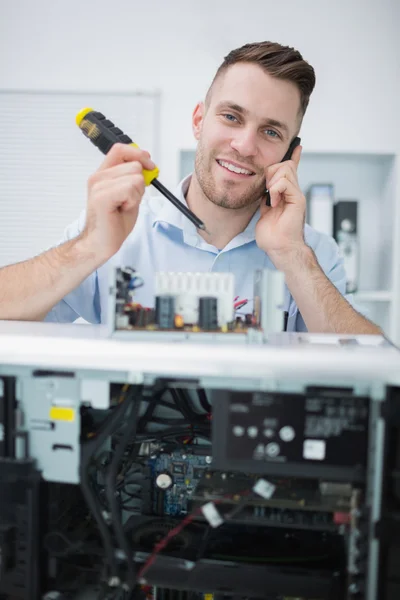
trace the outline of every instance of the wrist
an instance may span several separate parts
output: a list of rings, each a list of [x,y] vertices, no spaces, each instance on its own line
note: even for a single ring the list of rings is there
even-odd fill
[[[94,241],[89,235],[83,232],[74,240],[74,250],[81,263],[87,265],[92,271],[98,268],[110,258],[104,251],[104,249],[99,249]]]
[[[300,243],[287,248],[273,251],[269,253],[269,257],[277,269],[283,272],[287,277],[293,273],[297,273],[305,268],[310,267],[315,263],[316,264],[316,259],[313,251],[306,243]]]

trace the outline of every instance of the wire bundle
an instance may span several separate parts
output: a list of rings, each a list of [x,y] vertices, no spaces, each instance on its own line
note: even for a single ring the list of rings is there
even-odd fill
[[[122,389],[118,402],[111,412],[95,431],[91,431],[82,445],[82,455],[80,473],[82,491],[92,515],[98,527],[105,554],[105,567],[103,577],[106,586],[115,591],[119,589],[134,590],[138,580],[133,558],[133,549],[124,531],[121,515],[123,510],[129,510],[140,513],[141,505],[134,502],[141,500],[141,485],[145,460],[139,454],[141,446],[144,442],[171,443],[175,446],[182,447],[200,438],[210,441],[210,431],[211,407],[203,390],[198,392],[199,411],[195,410],[193,403],[185,389],[167,389],[163,386],[155,390],[144,390],[140,387],[124,385]],[[104,446],[112,441],[112,450],[105,451]],[[170,392],[171,399],[165,400],[166,391]],[[160,410],[167,414],[160,415]]]

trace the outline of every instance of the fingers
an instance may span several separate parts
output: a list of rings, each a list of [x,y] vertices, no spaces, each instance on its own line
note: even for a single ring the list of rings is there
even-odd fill
[[[141,162],[137,161],[131,162],[124,162],[122,163],[104,170],[104,169],[99,170],[94,173],[89,179],[89,187],[100,181],[115,179],[123,176],[128,175],[140,174],[143,170],[143,166]]]
[[[137,174],[142,173],[143,169],[147,169],[151,170],[155,168],[155,165],[151,159],[148,152],[126,144],[115,144],[107,155],[101,166],[88,180],[89,190],[99,181],[115,179],[121,177],[131,174]]]
[[[305,198],[299,189],[297,185],[285,177],[282,177],[272,185],[269,189],[270,196],[271,200],[271,207],[273,208],[277,206],[283,199],[286,204],[303,204],[305,208]]]
[[[269,181],[267,179],[267,189],[269,190],[281,179],[286,179],[298,187],[297,175],[289,168],[283,168],[278,170],[275,174]]]
[[[270,186],[270,183],[277,173],[280,173],[280,176],[285,176],[285,175],[289,178],[297,180],[297,170],[296,166],[294,162],[290,160],[285,162],[272,165],[266,169],[265,174],[266,178],[267,186]]]
[[[109,213],[118,210],[124,212],[137,208],[145,191],[145,184],[143,174],[143,168],[150,169],[155,167],[148,153],[135,147],[124,144],[116,144],[108,154],[100,169],[89,178],[89,197],[88,201],[95,215],[104,210]]]
[[[296,172],[299,165],[299,164],[302,152],[302,146],[300,145],[294,149],[291,159],[294,164],[295,164],[296,170]]]
[[[108,259],[117,252],[135,225],[141,201],[145,191],[144,169],[152,170],[156,167],[149,157],[148,153],[133,146],[122,144],[116,144],[107,155],[99,170],[89,178],[87,210],[85,229],[85,236],[96,253]]]
[[[118,144],[120,143],[114,145],[99,168],[99,171],[105,170],[125,162],[140,162],[144,168],[150,170],[154,169],[156,165],[152,161],[148,152],[128,144]]]
[[[138,207],[145,190],[144,176],[140,173],[136,173],[116,178],[98,181],[93,186],[91,193],[91,200],[99,209],[102,205],[109,213],[119,209],[125,212]]]
[[[286,172],[291,171],[297,179],[297,169],[300,161],[302,150],[302,146],[297,146],[293,152],[291,159],[286,161],[277,163],[270,166],[266,168],[265,173],[267,184],[274,176],[279,169]]]

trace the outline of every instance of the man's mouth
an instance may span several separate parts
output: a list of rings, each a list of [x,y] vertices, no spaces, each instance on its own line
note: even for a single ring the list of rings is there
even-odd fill
[[[234,163],[223,160],[217,159],[217,163],[222,167],[227,170],[238,175],[251,176],[256,174],[252,171],[247,169],[239,166]]]

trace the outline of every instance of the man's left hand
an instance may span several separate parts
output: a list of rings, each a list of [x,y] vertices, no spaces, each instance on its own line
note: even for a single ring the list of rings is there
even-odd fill
[[[271,206],[266,206],[265,199],[262,200],[261,209],[261,216],[256,227],[256,241],[259,248],[266,252],[276,267],[283,271],[293,252],[304,249],[305,245],[304,238],[304,229],[306,206],[306,200],[299,186],[297,175],[297,169],[301,158],[302,146],[297,146],[294,151],[291,160],[269,166],[266,170],[266,186],[269,191],[271,200]]]

